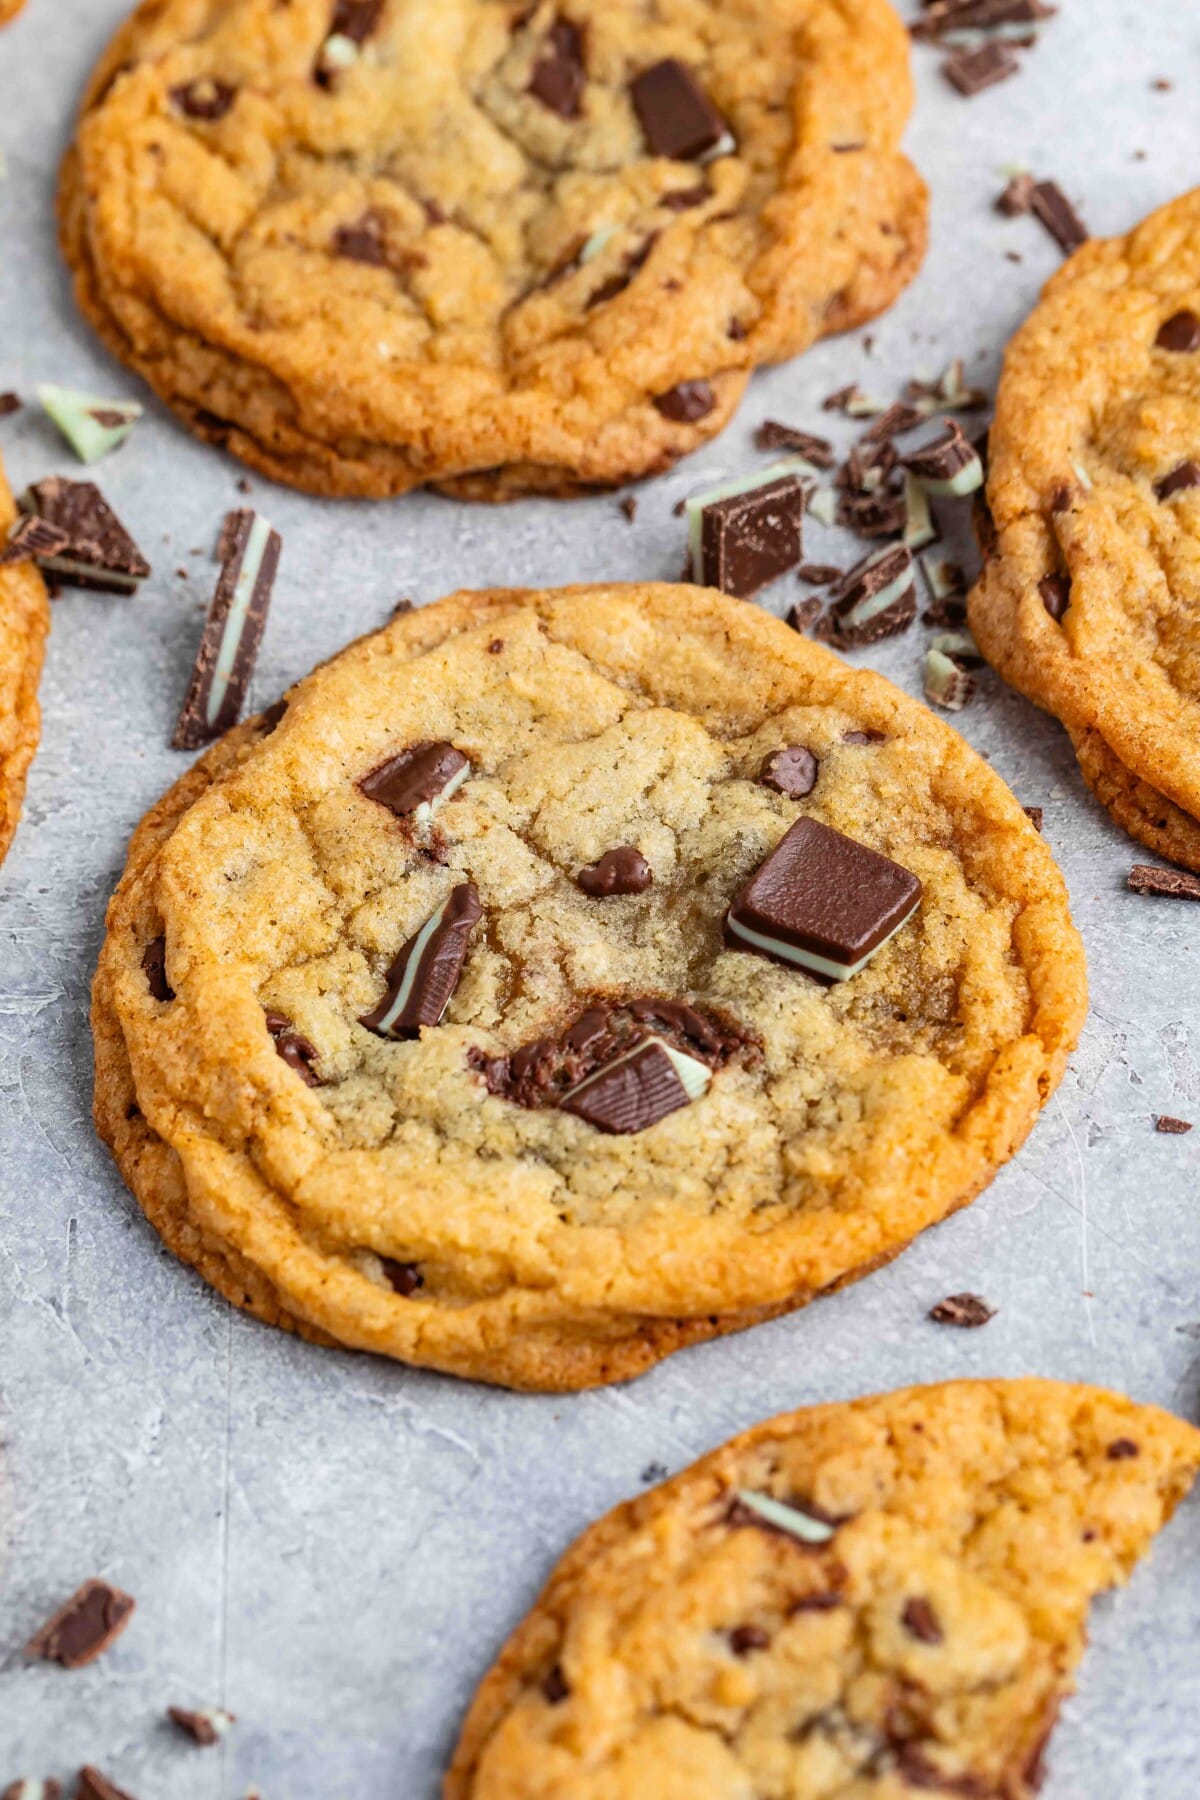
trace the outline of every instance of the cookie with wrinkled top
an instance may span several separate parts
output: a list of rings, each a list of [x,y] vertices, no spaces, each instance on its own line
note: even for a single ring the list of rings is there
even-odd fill
[[[727,423],[754,367],[792,357],[824,334],[857,325],[890,304],[921,263],[926,237],[925,187],[897,147],[912,100],[906,35],[886,0],[664,0],[651,13],[632,0],[354,0],[146,0],[119,31],[94,75],[61,182],[61,231],[81,307],[104,339],[192,428],[275,478],[319,494],[384,496],[428,482],[479,499],[607,486],[663,470]]]
[[[469,593],[400,617],[301,683],[278,712],[223,739],[142,824],[113,904],[95,986],[96,1121],[139,1201],[168,1244],[239,1305],[310,1334],[507,1386],[561,1390],[630,1377],[677,1348],[794,1308],[890,1259],[918,1232],[972,1198],[1017,1147],[1061,1074],[1087,1005],[1083,957],[1054,860],[1009,791],[957,735],[876,675],[852,669],[764,613],[703,589],[647,586]],[[887,918],[857,972],[834,979],[728,939],[725,920],[739,894],[804,819],[866,851],[868,893],[843,910],[857,933],[868,905]],[[762,779],[783,747],[808,749],[816,777],[799,799]],[[601,890],[579,878],[617,848],[635,851],[651,877]],[[817,924],[835,944],[846,922],[832,903]],[[801,899],[823,896],[808,864]]]
[[[562,1559],[530,1615],[505,1645],[471,1707],[444,1789],[444,1800],[633,1800],[655,1792],[712,1800],[890,1800],[934,1792],[970,1800],[1032,1800],[1045,1774],[1053,1723],[1083,1654],[1090,1601],[1125,1580],[1191,1485],[1200,1464],[1200,1432],[1167,1413],[1094,1388],[1032,1379],[951,1383],[795,1412],[758,1426],[590,1527]]]
[[[983,652],[1009,681],[1064,722],[1085,778],[1119,825],[1160,853],[1200,870],[1200,511],[1200,189],[1168,204],[1122,238],[1088,243],[1065,263],[1008,349],[991,437],[987,495],[995,536],[969,605],[971,626]]]
[[[33,560],[0,563],[0,861],[8,851],[21,816],[26,779],[40,736],[40,715],[37,692],[50,620],[50,608],[44,580]],[[16,509],[0,463],[0,553],[16,520]]]

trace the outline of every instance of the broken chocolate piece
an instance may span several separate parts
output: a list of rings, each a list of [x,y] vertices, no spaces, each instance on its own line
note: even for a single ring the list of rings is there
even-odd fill
[[[1069,576],[1053,573],[1042,578],[1038,584],[1038,590],[1046,610],[1052,619],[1059,622],[1065,614],[1070,604],[1071,582]]]
[[[653,873],[649,863],[634,846],[621,846],[606,852],[594,863],[582,869],[577,877],[577,884],[585,894],[596,897],[639,894],[647,890],[653,882]]]
[[[386,1278],[395,1292],[402,1297],[409,1298],[424,1286],[424,1277],[418,1264],[411,1262],[402,1262],[382,1256],[380,1260]]]
[[[800,633],[807,632],[816,622],[822,613],[822,602],[815,596],[810,596],[790,607],[787,617],[787,623],[794,630]]]
[[[806,496],[803,483],[796,474],[777,475],[771,469],[688,500],[686,508],[689,528],[689,547],[693,581],[741,598],[750,598],[799,563],[802,552],[802,525]]]
[[[634,495],[625,495],[618,502],[619,509],[630,524],[635,521],[638,509],[638,498]]]
[[[1089,234],[1078,214],[1057,184],[1052,181],[1041,181],[1034,185],[1030,198],[1031,210],[1066,254],[1070,254],[1087,241]]]
[[[903,458],[903,465],[930,494],[942,497],[964,497],[982,486],[984,478],[982,459],[956,422],[948,421],[940,435]]]
[[[1200,877],[1180,870],[1162,868],[1146,865],[1136,865],[1128,872],[1127,885],[1132,891],[1161,896],[1200,899]]]
[[[999,41],[987,41],[977,48],[955,50],[943,63],[943,73],[953,86],[965,97],[973,97],[1017,73],[1020,67],[1020,62],[1010,47]]]
[[[90,1764],[80,1770],[77,1780],[74,1800],[134,1800],[134,1796],[121,1789],[99,1770]]]
[[[716,397],[709,381],[700,379],[684,381],[655,397],[653,403],[661,415],[672,422],[681,423],[695,423],[712,412],[716,405]]]
[[[1160,328],[1155,339],[1155,346],[1175,353],[1193,353],[1200,349],[1200,317],[1186,309],[1173,314]]]
[[[59,554],[70,545],[68,534],[46,520],[33,516],[21,516],[16,520],[0,553],[0,567],[11,566],[30,560],[40,562]]]
[[[986,1325],[995,1315],[995,1311],[981,1296],[971,1293],[962,1293],[950,1296],[936,1304],[928,1315],[933,1322],[968,1329],[975,1329]]]
[[[189,751],[213,740],[237,722],[251,681],[267,617],[281,549],[281,539],[266,520],[251,510],[230,514],[222,544],[223,563],[196,656],[195,665],[172,740],[173,748]]]
[[[711,1082],[711,1070],[659,1038],[646,1038],[568,1090],[559,1101],[560,1109],[609,1134],[628,1135],[644,1130],[705,1094]]]
[[[131,1596],[98,1578],[84,1582],[64,1604],[40,1629],[26,1646],[25,1655],[31,1658],[54,1661],[67,1669],[78,1669],[92,1662],[118,1638],[127,1626],[136,1604]]]
[[[1193,1130],[1193,1124],[1180,1118],[1168,1115],[1158,1115],[1155,1120],[1155,1130],[1161,1134],[1183,1135]]]
[[[266,1028],[274,1041],[277,1053],[311,1088],[323,1085],[311,1066],[319,1059],[319,1051],[307,1038],[295,1031],[289,1018],[275,1011],[268,1010],[265,1015]]]
[[[928,1645],[938,1645],[943,1641],[944,1633],[936,1612],[927,1598],[915,1596],[907,1599],[901,1615],[902,1626],[911,1636]]]
[[[125,442],[137,421],[142,417],[143,407],[136,402],[107,400],[52,384],[40,384],[36,390],[42,407],[84,463],[95,463]]]
[[[465,963],[470,935],[483,914],[475,884],[466,881],[456,886],[415,935],[406,943],[386,973],[386,993],[376,1008],[359,1019],[362,1026],[384,1038],[416,1037],[422,1028],[439,1024],[456,989]]]
[[[675,58],[668,58],[642,71],[631,83],[631,98],[652,154],[680,161],[695,159],[719,149],[729,136],[726,123],[687,65]]]
[[[357,220],[342,225],[334,232],[333,249],[337,256],[371,266],[386,266],[388,260],[385,239],[386,215],[378,209],[370,209]]]
[[[816,784],[819,768],[818,760],[810,750],[801,746],[788,746],[771,753],[763,763],[759,777],[762,784],[790,799],[803,798],[812,792]]]
[[[1035,184],[1033,176],[1028,171],[1012,175],[996,201],[996,209],[1007,217],[1016,217],[1026,215],[1032,210],[1033,194]]]
[[[360,789],[366,797],[386,807],[399,818],[450,799],[470,776],[472,766],[468,758],[448,741],[425,741],[409,747],[374,770],[359,783]]]
[[[831,980],[843,981],[855,976],[913,915],[921,900],[922,884],[909,870],[813,818],[797,820],[736,897],[726,916],[727,939],[733,948],[751,951]]]
[[[167,1715],[174,1724],[198,1745],[208,1747],[215,1745],[225,1736],[236,1720],[234,1715],[220,1708],[194,1711],[171,1705],[167,1709]]]
[[[755,432],[755,446],[762,451],[784,450],[797,453],[818,468],[831,468],[836,460],[833,448],[828,439],[774,420],[767,420]]]
[[[873,553],[848,572],[832,599],[832,610],[838,641],[849,646],[870,643],[905,629],[916,615],[915,573],[911,552],[902,544]]]
[[[1200,486],[1200,464],[1190,459],[1182,463],[1171,472],[1156,483],[1154,491],[1158,499],[1164,500],[1179,492]]]
[[[22,513],[42,519],[66,535],[68,543],[61,551],[39,559],[41,568],[67,586],[123,595],[132,594],[151,571],[146,560],[94,484],[50,476],[29,489],[18,502]]]
[[[565,121],[579,117],[586,80],[584,36],[580,26],[561,16],[551,26],[534,66],[528,91],[547,108]]]
[[[147,979],[147,984],[152,997],[159,1002],[166,1003],[174,1000],[175,994],[167,979],[165,969],[165,935],[160,935],[149,944],[144,954],[141,965]]]

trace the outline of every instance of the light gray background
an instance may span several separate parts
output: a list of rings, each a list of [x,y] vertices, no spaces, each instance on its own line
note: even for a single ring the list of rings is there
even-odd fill
[[[143,1800],[238,1800],[254,1785],[267,1800],[431,1800],[471,1689],[559,1553],[591,1518],[634,1491],[652,1461],[675,1469],[746,1424],[784,1408],[925,1379],[1034,1372],[1108,1383],[1195,1416],[1200,1332],[1200,1139],[1156,1136],[1155,1111],[1200,1117],[1198,911],[1123,891],[1136,852],[1086,794],[1060,729],[990,678],[960,726],[1028,803],[1042,804],[1091,958],[1093,1010],[1071,1072],[1022,1154],[977,1203],[864,1284],[791,1318],[675,1358],[633,1386],[563,1400],[517,1397],[299,1343],[238,1316],[160,1248],[91,1132],[87,992],[108,898],[133,824],[184,765],[166,746],[212,583],[211,543],[240,471],[151,406],[131,445],[101,468],[103,487],[156,566],[134,601],[73,594],[57,602],[42,696],[46,721],[23,824],[0,883],[0,1787],[19,1774],[62,1777],[92,1759]],[[282,531],[286,550],[255,694],[264,703],[346,640],[380,622],[400,594],[427,601],[456,585],[674,576],[683,538],[672,504],[707,475],[751,467],[750,432],[764,415],[820,426],[819,398],[853,378],[890,400],[908,377],[963,354],[974,377],[994,381],[1002,346],[1060,257],[1036,223],[993,214],[1000,165],[1017,161],[1063,182],[1097,233],[1117,232],[1188,185],[1199,162],[1200,16],[1185,1],[1069,0],[1017,79],[968,103],[946,88],[933,51],[916,48],[920,100],[909,147],[934,186],[932,251],[922,275],[865,346],[860,333],[755,382],[738,422],[700,458],[643,491],[632,528],[609,500],[472,510],[426,496],[375,506],[321,504],[255,481],[255,500]],[[1129,1591],[1097,1606],[1093,1649],[1054,1742],[1049,1800],[1195,1800],[1200,1729],[1200,1509],[1184,1508]],[[0,133],[10,170],[0,194],[0,390],[52,379],[115,395],[141,392],[96,346],[71,305],[50,222],[54,174],[76,93],[126,0],[36,0],[0,42]],[[23,1663],[19,1648],[52,1605],[93,1572],[129,1588],[139,1608],[119,1646],[84,1673]],[[35,407],[0,428],[14,484],[77,467]],[[228,1705],[241,1721],[223,1749],[194,1750],[159,1723],[166,1702]],[[985,1332],[961,1334],[925,1322],[930,1303],[961,1288],[982,1290],[1001,1311]],[[865,656],[914,693],[926,634],[917,629]],[[849,560],[850,544],[812,528],[808,554]],[[797,590],[786,583],[766,598],[781,612]]]

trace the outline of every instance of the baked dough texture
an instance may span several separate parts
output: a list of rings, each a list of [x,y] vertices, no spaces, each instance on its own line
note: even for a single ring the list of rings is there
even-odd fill
[[[877,675],[850,667],[761,611],[700,588],[616,586],[462,594],[396,620],[299,684],[275,730],[243,725],[196,766],[140,827],[111,909],[95,987],[96,1121],[142,1207],[173,1249],[238,1304],[275,1323],[485,1381],[557,1391],[630,1377],[678,1347],[788,1310],[887,1261],[919,1232],[970,1200],[1020,1144],[1062,1073],[1086,1009],[1085,963],[1059,870],[1013,796],[959,736]],[[699,1099],[633,1135],[611,1136],[558,1108],[528,1108],[489,1090],[479,1064],[565,1030],[589,1007],[647,996],[688,1003],[736,1025],[745,1040]],[[721,925],[731,898],[798,817],[813,817],[900,862],[924,883],[920,910],[853,980],[826,988],[794,968],[726,946]],[[384,1041],[358,1023],[381,1000],[387,967],[450,892],[470,879],[484,909],[443,1022],[407,1042]],[[471,778],[426,821],[397,818],[358,784],[408,745],[450,741],[471,760]],[[597,899],[579,889],[577,874],[617,844],[636,847],[654,873],[645,892]],[[765,759],[784,745],[804,745],[820,760],[813,793],[790,800],[759,781]],[[315,1049],[315,1088],[275,1052],[264,1015],[276,1012]],[[161,937],[170,999],[156,998],[143,962]],[[396,1293],[387,1266],[418,1269],[419,1291]]]
[[[686,1800],[893,1800],[933,1792],[976,1800],[1026,1800],[1039,1789],[1047,1739],[1085,1647],[1089,1601],[1123,1581],[1190,1486],[1200,1463],[1200,1433],[1169,1414],[1093,1388],[1032,1380],[949,1383],[796,1412],[758,1426],[590,1527],[559,1563],[532,1612],[505,1646],[474,1700],[444,1790],[444,1800],[639,1800],[654,1793]],[[835,1528],[814,1545],[766,1528],[737,1496],[751,1493],[808,1508]]]
[[[1164,206],[1124,238],[1087,243],[1057,273],[1007,351],[991,435],[988,498],[996,538],[970,602],[971,626],[985,655],[1010,682],[1066,724],[1087,781],[1120,825],[1152,849],[1200,870],[1200,489],[1168,480],[1200,453],[1200,353],[1158,342],[1164,327],[1184,313],[1200,318],[1200,190]],[[1047,607],[1041,586],[1049,577],[1070,600]]]
[[[40,738],[40,716],[37,692],[50,620],[49,602],[44,581],[32,561],[0,567],[0,860],[7,854],[21,816],[27,773]],[[1,546],[17,514],[0,462],[0,542]]]
[[[571,0],[564,16],[547,0],[360,0],[352,7],[314,0],[146,0],[119,31],[92,79],[61,183],[61,233],[82,309],[107,343],[195,430],[275,478],[322,495],[387,496],[429,482],[476,499],[602,487],[660,471],[722,429],[755,367],[794,356],[826,333],[856,326],[891,303],[919,266],[926,243],[926,189],[898,147],[912,99],[906,32],[883,0]],[[637,74],[669,58],[686,64],[729,125],[736,146],[706,162],[651,154],[630,93]],[[573,117],[543,103],[529,87],[563,23],[581,45],[587,72]],[[348,10],[370,25],[350,65],[321,74],[331,30]]]

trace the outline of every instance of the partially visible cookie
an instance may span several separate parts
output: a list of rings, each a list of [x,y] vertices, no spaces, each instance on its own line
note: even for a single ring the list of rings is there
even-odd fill
[[[39,740],[40,720],[37,690],[51,617],[46,586],[34,562],[29,560],[0,563],[0,861],[8,850],[21,815],[27,772]],[[10,528],[16,519],[16,510],[0,463],[0,557]]]
[[[1088,783],[1124,829],[1163,854],[1200,869],[1200,339],[1200,189],[1169,204],[1120,240],[1088,242],[1055,276],[1007,352],[991,437],[987,497],[996,534],[969,606],[972,629],[986,656],[1008,680],[1066,724]]]
[[[1094,1596],[1124,1582],[1194,1480],[1200,1461],[1200,1432],[1167,1413],[1098,1389],[1034,1380],[951,1383],[793,1413],[757,1427],[592,1526],[564,1556],[531,1613],[505,1646],[474,1701],[444,1787],[444,1800],[633,1800],[656,1794],[709,1800],[892,1800],[933,1792],[978,1800],[1030,1800],[1040,1786],[1048,1739],[1085,1647],[1087,1610]]]
[[[638,0],[444,0],[435,9],[419,0],[146,0],[117,34],[92,81],[61,185],[62,237],[81,306],[101,335],[196,430],[278,479],[321,494],[389,495],[429,482],[473,499],[608,486],[662,470],[726,424],[754,367],[784,359],[888,306],[919,267],[926,241],[926,189],[898,148],[912,99],[906,34],[886,0],[661,0],[651,14]]]
[[[138,832],[110,917],[95,988],[96,1121],[140,1203],[169,1244],[239,1305],[314,1335],[506,1385],[562,1389],[632,1376],[679,1346],[754,1323],[864,1274],[973,1195],[1019,1144],[1063,1070],[1087,1002],[1082,954],[1052,857],[1009,792],[954,733],[877,677],[848,667],[758,610],[701,589],[645,586],[463,595],[400,618],[299,684],[282,715],[239,728],[182,782]]]
[[[8,23],[22,10],[25,0],[0,0],[0,27]]]

